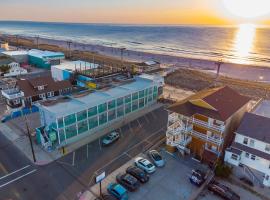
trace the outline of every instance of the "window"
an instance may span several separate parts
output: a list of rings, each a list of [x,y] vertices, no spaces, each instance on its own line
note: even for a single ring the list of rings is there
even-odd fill
[[[116,104],[116,102],[117,101],[113,100],[109,102],[108,105],[108,109],[112,109],[115,108]]]
[[[88,111],[88,117],[95,116],[97,113],[97,107],[95,106],[96,107],[89,108]]]
[[[63,119],[64,118],[59,118],[57,119],[58,123],[58,127],[61,128],[64,126]]]
[[[123,105],[124,99],[125,98],[118,98],[117,101],[117,106],[119,106]]]
[[[116,111],[115,110],[111,110],[110,112],[109,110],[108,117],[109,122],[110,121],[115,119],[116,117]]]
[[[68,127],[67,126],[65,130],[66,132],[66,137],[67,139],[73,137],[77,135],[77,130],[76,125],[72,125]]]
[[[252,147],[254,147],[255,141],[252,139],[251,138],[249,145]]]
[[[139,92],[139,98],[143,98],[144,96],[144,91],[145,90]]]
[[[140,99],[139,100],[139,108],[145,107],[144,106],[144,98]]]
[[[268,151],[269,153],[270,149],[270,144],[266,144],[265,149],[265,151]]]
[[[80,134],[85,132],[88,131],[88,127],[87,120],[83,121],[78,123],[78,133]]]
[[[84,111],[78,112],[77,115],[77,121],[79,121],[83,120],[87,118],[87,113],[85,109]]]
[[[137,93],[133,93],[132,96],[132,100],[137,100],[138,98],[138,93],[136,92]]]
[[[231,157],[231,159],[236,160],[238,160],[238,155],[234,154],[232,154]]]
[[[248,142],[248,138],[244,138],[243,143],[244,144],[246,144],[247,146]]]
[[[43,98],[42,99],[46,97],[47,96],[43,93],[44,94],[39,94],[39,98]]]
[[[122,106],[120,107],[118,107],[117,110],[117,117],[120,117],[124,115],[124,107]]]
[[[63,129],[59,129],[59,135],[60,143],[64,141],[65,141],[65,137],[64,130]]]
[[[246,158],[249,158],[249,153],[246,152],[245,155]]]
[[[47,95],[49,97],[53,97],[54,96],[54,92],[48,92]]]
[[[138,100],[136,100],[132,102],[132,111],[134,111],[138,109]]]
[[[125,114],[132,112],[131,111],[131,104],[126,104],[125,107]]]
[[[88,124],[89,122],[89,128],[92,129],[98,126],[98,121],[97,116],[94,117],[89,119]]]
[[[107,113],[107,112],[100,115],[99,116],[99,125],[105,124],[107,121]]]
[[[70,114],[72,115],[69,115],[65,117],[64,118],[65,126],[72,124],[76,122],[76,119],[75,114]]]
[[[44,90],[44,86],[38,86],[38,90]]]
[[[104,104],[100,104],[98,107],[98,112],[101,113],[107,110],[107,103],[102,103]]]
[[[256,159],[256,156],[255,155],[251,155],[251,159],[254,160]]]
[[[125,95],[125,103],[130,103],[131,101],[131,95],[127,95],[126,97]]]

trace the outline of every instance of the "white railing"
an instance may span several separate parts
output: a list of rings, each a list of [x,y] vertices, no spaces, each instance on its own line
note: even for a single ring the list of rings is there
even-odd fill
[[[213,129],[218,131],[223,132],[225,128],[223,125],[219,126],[212,124],[210,124],[206,122],[193,118],[192,119],[192,123],[193,123],[204,126],[205,127]]]
[[[18,89],[14,88],[12,89],[2,90],[1,92],[3,96],[10,100],[18,98],[21,98],[22,96],[22,94]]]
[[[179,116],[175,113],[173,113],[168,116],[168,121],[172,123],[174,123],[179,120],[178,117]]]
[[[223,142],[223,139],[221,138],[217,138],[201,133],[198,132],[194,130],[193,130],[189,132],[190,134],[202,139],[205,140],[215,143],[219,145]]]

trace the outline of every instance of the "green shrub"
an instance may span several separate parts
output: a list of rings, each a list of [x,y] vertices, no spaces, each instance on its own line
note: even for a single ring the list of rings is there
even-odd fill
[[[229,178],[229,176],[230,176],[232,172],[232,168],[229,166],[220,162],[219,161],[215,169],[215,175],[221,178]]]

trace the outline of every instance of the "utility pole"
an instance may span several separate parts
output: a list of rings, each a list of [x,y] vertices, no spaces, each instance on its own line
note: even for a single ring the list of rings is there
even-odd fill
[[[71,41],[67,41],[68,48],[69,52],[69,56],[68,54],[69,58],[71,58],[71,46],[72,42]]]
[[[32,153],[33,161],[36,162],[36,158],[35,153],[33,147],[32,139],[30,133],[28,122],[26,115],[24,115],[26,126],[27,130],[27,134],[30,144]]]
[[[120,49],[121,53],[121,66],[123,69],[123,54],[125,49],[126,51],[126,48],[122,48]]]
[[[18,35],[14,36],[16,37],[16,41],[17,51],[18,49],[18,45],[19,47],[18,40]]]
[[[39,49],[39,35],[37,35],[36,38],[37,49]]]
[[[219,76],[221,66],[224,62],[223,63],[222,59],[221,59],[216,62],[214,63],[217,65],[217,69],[216,80]]]

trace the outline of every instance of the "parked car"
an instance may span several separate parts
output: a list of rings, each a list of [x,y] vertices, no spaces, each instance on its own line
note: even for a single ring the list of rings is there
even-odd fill
[[[107,146],[113,143],[119,139],[120,137],[119,133],[114,131],[115,132],[112,132],[106,136],[106,137],[102,139],[102,144],[103,146]]]
[[[116,200],[118,199],[114,196],[110,194],[103,194],[102,197],[99,197],[94,200]]]
[[[128,196],[127,191],[122,185],[115,183],[111,183],[107,186],[107,190],[109,193],[110,194],[117,198],[119,200],[128,200]]]
[[[165,162],[164,160],[158,151],[154,150],[152,150],[148,152],[148,155],[151,160],[155,165],[155,166],[160,167],[161,167],[165,166]]]
[[[226,200],[240,200],[240,196],[233,191],[228,187],[218,182],[213,180],[213,181],[210,182],[208,186],[208,190],[212,192]]]
[[[254,186],[253,182],[249,179],[245,177],[241,177],[240,180],[248,185],[252,187]]]
[[[198,186],[200,186],[205,182],[206,178],[207,178],[205,173],[198,169],[194,170],[192,170],[192,172],[189,178],[190,182]]]
[[[146,159],[141,157],[137,157],[136,159],[135,157],[135,165],[141,169],[145,171],[145,172],[151,174],[149,173],[154,173],[156,169],[155,168],[155,167],[150,161]]]
[[[142,183],[145,183],[149,181],[149,175],[145,173],[146,172],[141,169],[135,166],[131,166],[126,169],[126,173],[127,173],[133,176]]]
[[[139,181],[134,177],[132,175],[125,173],[121,173],[116,176],[116,178],[117,182],[123,186],[129,191],[134,191],[138,189],[140,185]]]

